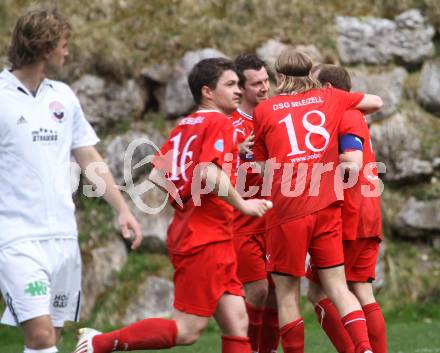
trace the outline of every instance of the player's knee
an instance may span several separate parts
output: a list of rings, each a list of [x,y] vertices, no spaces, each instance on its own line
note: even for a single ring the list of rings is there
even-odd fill
[[[41,327],[37,327],[28,334],[26,338],[26,346],[32,349],[42,349],[54,346],[56,343],[56,336],[53,328],[49,327],[39,326]]]
[[[246,300],[250,303],[256,306],[260,307],[264,305],[266,301],[268,294],[268,285],[264,283],[261,283],[257,286],[255,286],[250,290],[246,294]]]
[[[179,345],[191,345],[195,343],[199,338],[201,336],[206,325],[203,324],[193,323],[190,325],[180,324],[180,326],[178,322],[178,332],[177,339],[176,343]]]

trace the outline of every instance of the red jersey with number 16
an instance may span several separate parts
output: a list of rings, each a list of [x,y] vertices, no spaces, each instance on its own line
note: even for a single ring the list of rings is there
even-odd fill
[[[220,112],[212,110],[200,110],[180,120],[176,128],[171,132],[170,136],[160,150],[161,155],[166,157],[159,157],[153,162],[158,169],[165,170],[168,179],[172,181],[178,190],[183,202],[183,209],[174,203],[175,213],[172,222],[169,227],[167,243],[169,252],[175,254],[190,254],[199,250],[201,246],[208,244],[232,239],[233,208],[223,200],[216,195],[211,193],[201,196],[201,203],[198,207],[194,203],[194,193],[205,185],[196,179],[195,168],[201,163],[214,163],[221,168],[225,165],[230,165],[230,171],[236,163],[234,158],[237,153],[234,128],[229,118]]]
[[[258,161],[266,161],[266,174],[264,182],[271,184],[270,192],[273,203],[273,214],[270,218],[270,227],[316,212],[343,198],[341,188],[341,178],[336,172],[336,168],[339,163],[338,138],[341,120],[345,111],[354,107],[363,99],[363,93],[350,93],[333,88],[315,89],[299,94],[275,96],[259,104],[256,109],[254,115],[255,142],[254,149],[254,158]],[[273,181],[267,180],[267,171],[273,169]],[[358,136],[358,130],[350,132]]]

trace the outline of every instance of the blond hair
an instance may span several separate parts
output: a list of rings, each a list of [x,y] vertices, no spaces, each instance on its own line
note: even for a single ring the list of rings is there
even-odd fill
[[[17,69],[27,65],[33,64],[41,60],[45,54],[49,53],[56,48],[62,36],[69,36],[71,31],[71,26],[61,15],[57,10],[35,10],[25,14],[18,19],[13,32],[10,47],[8,53],[8,59],[12,65],[12,69]]]
[[[310,71],[313,65],[311,58],[305,53],[290,47],[287,48],[280,54],[275,63],[275,69],[278,74],[282,75],[283,79],[280,85],[276,89],[277,94],[285,93],[302,93],[309,90],[322,87],[320,83],[310,77]]]

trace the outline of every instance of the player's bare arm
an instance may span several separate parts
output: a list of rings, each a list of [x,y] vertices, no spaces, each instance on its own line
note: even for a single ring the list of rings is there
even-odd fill
[[[244,200],[232,185],[228,176],[224,172],[224,171],[214,164],[211,163],[204,168],[202,172],[202,179],[213,188],[214,192],[239,211],[250,216],[259,217],[263,216],[272,206],[270,201],[258,199],[254,199]],[[219,194],[220,190],[227,190],[225,197]]]
[[[85,172],[92,163],[99,163],[99,168],[94,169],[94,173],[105,183],[105,190],[102,197],[109,203],[118,214],[118,223],[121,229],[122,234],[125,239],[131,239],[130,231],[133,231],[134,235],[132,242],[131,248],[135,249],[140,246],[142,239],[142,234],[140,225],[131,212],[128,206],[116,185],[113,177],[103,159],[94,146],[85,146],[73,150],[72,153],[75,159],[80,166],[82,171]],[[89,181],[93,184],[93,180]]]
[[[370,114],[375,112],[381,109],[383,105],[383,102],[380,96],[369,94],[365,94],[363,98],[358,104],[355,108],[360,110],[366,114]]]

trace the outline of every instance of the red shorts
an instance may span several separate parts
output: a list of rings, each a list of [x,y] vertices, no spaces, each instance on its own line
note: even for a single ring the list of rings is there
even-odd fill
[[[265,259],[266,255],[264,233],[261,233],[253,235],[235,235],[233,238],[233,242],[237,257],[238,269],[237,271],[238,277],[242,283],[247,283],[256,281],[266,279],[267,275]]]
[[[267,234],[267,271],[287,274],[298,277],[305,275],[305,270],[306,254],[308,252],[316,265],[320,268],[328,268],[344,264],[344,260],[342,244],[342,231],[341,210],[340,206],[333,205],[299,219],[288,222],[275,227],[269,230]]]
[[[238,278],[236,273],[237,269],[236,257],[233,246],[232,241],[223,241],[225,242],[212,243],[204,246],[197,253],[189,255],[182,255],[170,254],[170,259],[174,268],[174,307],[178,310],[190,314],[207,317],[213,316],[219,301],[223,294],[227,293],[239,296],[244,296],[242,285]]]
[[[345,260],[345,270],[346,280],[350,282],[372,282],[375,278],[375,268],[378,256],[380,239],[376,236],[371,238],[362,238],[355,240],[344,240],[343,245]],[[319,280],[316,269],[312,261],[308,268],[307,274],[307,278],[315,283],[319,283]]]

